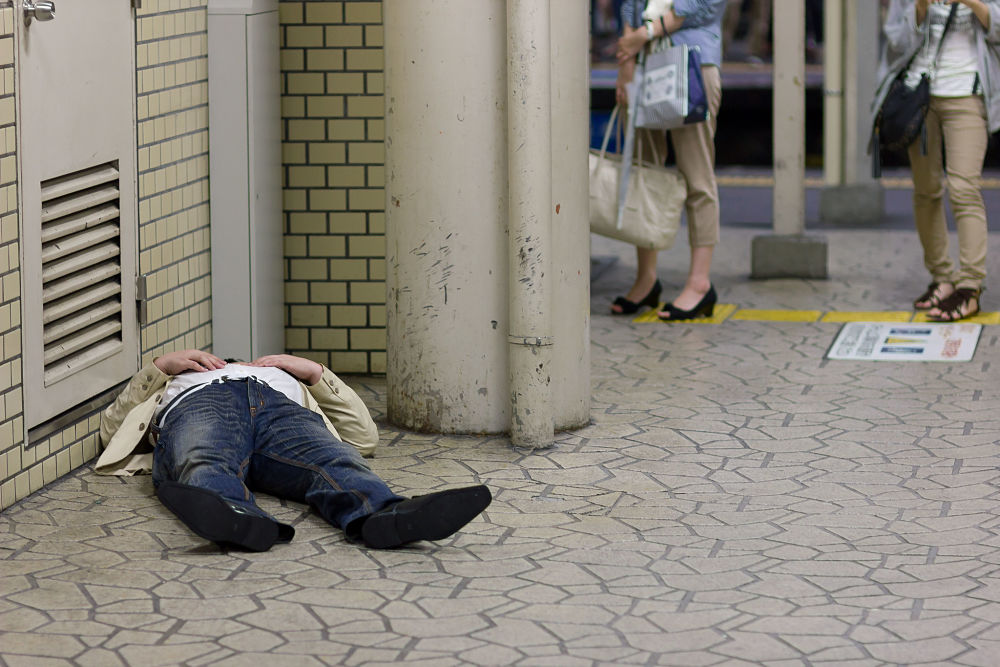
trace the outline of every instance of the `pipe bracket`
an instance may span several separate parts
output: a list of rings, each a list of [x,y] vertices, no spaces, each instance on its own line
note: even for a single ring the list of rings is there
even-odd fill
[[[550,346],[554,344],[554,337],[550,336],[524,336],[508,335],[508,343],[516,345],[531,346],[537,347],[544,346]]]

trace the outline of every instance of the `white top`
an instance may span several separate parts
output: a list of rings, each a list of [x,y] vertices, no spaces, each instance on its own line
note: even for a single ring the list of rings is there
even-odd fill
[[[940,97],[962,97],[982,92],[976,89],[976,74],[978,69],[975,24],[978,20],[968,6],[960,5],[950,26],[936,64],[933,61],[951,8],[951,4],[935,3],[928,7],[929,37],[915,57],[907,73],[906,82],[907,87],[916,87],[922,73],[931,72],[931,94]]]
[[[253,377],[297,403],[304,406],[303,390],[298,380],[288,373],[276,367],[255,367],[237,363],[228,363],[224,368],[216,370],[199,372],[186,372],[173,377],[166,389],[154,414],[154,423],[161,423],[161,413],[169,405],[167,412],[181,402],[214,381],[225,378],[238,379]],[[184,394],[176,403],[170,405],[173,400],[182,394]]]

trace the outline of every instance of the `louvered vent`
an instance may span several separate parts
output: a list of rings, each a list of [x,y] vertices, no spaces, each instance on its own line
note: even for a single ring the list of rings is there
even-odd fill
[[[45,385],[49,385],[116,352],[122,344],[122,289],[119,202],[119,173],[116,161],[41,182],[42,211],[42,308]]]

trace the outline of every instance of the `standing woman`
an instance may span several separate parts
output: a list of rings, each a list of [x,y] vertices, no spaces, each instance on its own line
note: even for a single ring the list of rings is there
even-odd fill
[[[913,202],[915,221],[931,282],[926,291],[914,300],[914,308],[927,310],[928,319],[950,322],[978,314],[986,271],[987,217],[981,190],[981,176],[990,133],[1000,129],[1000,0],[891,0],[884,30],[888,41],[879,69],[885,73],[877,93],[875,109],[880,107],[891,82],[913,59],[905,74],[908,85],[914,86],[924,72],[930,74],[930,104],[926,119],[926,146],[919,137],[908,149],[914,187]],[[944,173],[957,229],[959,245],[959,265],[957,271],[949,252],[948,230],[944,206]],[[949,13],[957,5],[949,25]]]
[[[687,184],[686,210],[690,248],[690,265],[686,282],[680,294],[658,314],[665,321],[685,320],[712,314],[717,297],[710,278],[713,250],[719,239],[719,198],[714,168],[716,120],[721,100],[721,74],[722,48],[721,23],[728,0],[674,0],[664,13],[644,22],[641,15],[645,4],[644,0],[626,0],[622,8],[623,34],[618,44],[619,68],[615,99],[623,106],[628,102],[624,87],[633,77],[637,55],[647,42],[668,33],[675,44],[686,44],[700,51],[702,70],[709,107],[709,118],[704,122],[670,130],[677,165]],[[613,314],[631,314],[643,306],[657,307],[662,286],[656,275],[657,250],[637,248],[637,276],[628,294],[617,298],[612,306]]]

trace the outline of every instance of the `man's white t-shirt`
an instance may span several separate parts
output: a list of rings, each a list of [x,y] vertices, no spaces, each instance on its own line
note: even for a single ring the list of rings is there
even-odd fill
[[[935,3],[928,7],[929,36],[909,67],[906,78],[906,85],[912,88],[918,84],[922,73],[931,72],[931,95],[942,97],[962,97],[982,92],[976,87],[976,76],[978,69],[978,57],[976,34],[978,20],[968,6],[960,5],[948,30],[940,55],[935,65],[934,59],[951,8],[951,4]]]
[[[215,381],[225,379],[241,379],[252,377],[269,386],[300,405],[304,405],[303,391],[299,381],[283,370],[273,367],[256,367],[238,363],[228,363],[224,368],[215,370],[198,372],[186,372],[173,377],[166,389],[154,414],[154,423],[161,423],[161,412],[171,410],[199,390]],[[171,404],[177,397],[181,398],[175,403]]]

